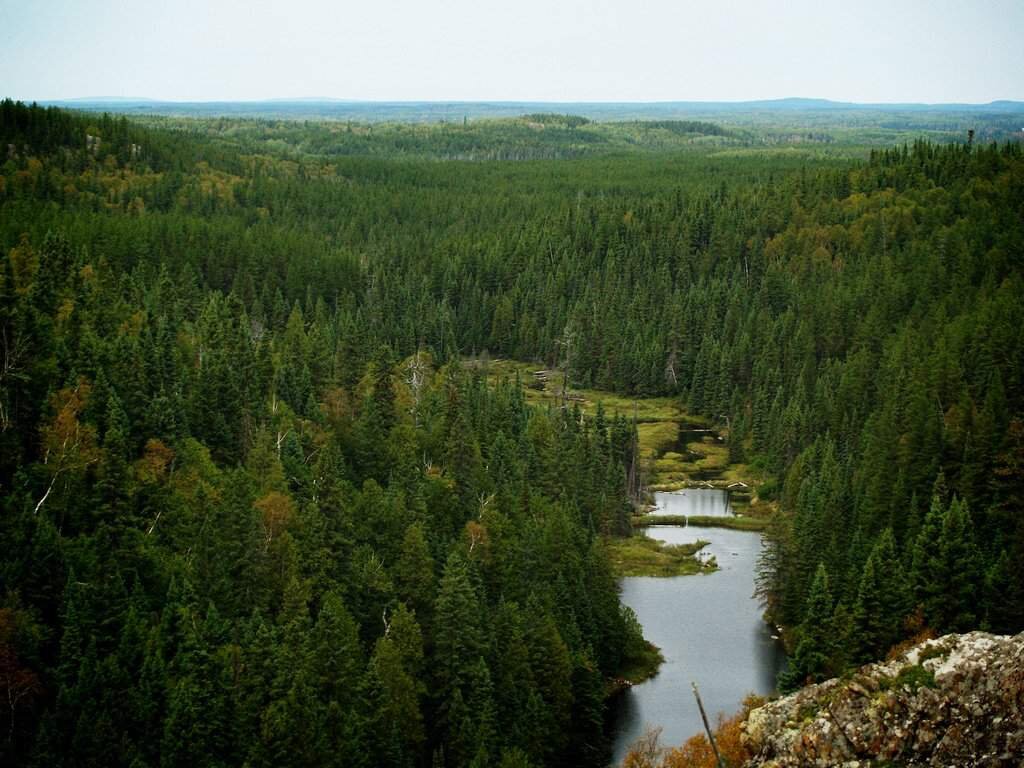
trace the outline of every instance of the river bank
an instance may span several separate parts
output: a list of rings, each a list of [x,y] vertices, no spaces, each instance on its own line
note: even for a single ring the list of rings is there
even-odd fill
[[[638,502],[632,520],[634,535],[625,538],[608,537],[603,541],[622,588],[621,601],[635,613],[646,640],[645,648],[638,649],[606,685],[614,760],[616,764],[648,725],[662,728],[663,744],[678,745],[701,728],[689,683],[699,683],[710,715],[736,712],[748,693],[771,694],[784,659],[783,647],[763,619],[761,603],[753,597],[762,536],[777,506],[772,498],[762,498],[759,491],[765,479],[755,466],[730,462],[729,432],[706,419],[686,413],[677,398],[628,398],[605,392],[567,388],[561,373],[518,362],[501,360],[471,363],[485,368],[488,378],[520,377],[528,402],[554,407],[571,406],[592,417],[601,409],[607,418],[625,414],[636,426],[644,497]]]
[[[490,380],[520,378],[527,402],[537,405],[578,407],[586,416],[595,416],[600,405],[606,418],[623,415],[636,423],[639,455],[644,487],[649,495],[644,506],[649,507],[652,493],[675,491],[690,488],[715,488],[729,491],[734,509],[749,517],[767,518],[775,511],[774,501],[759,496],[759,490],[766,477],[757,466],[730,460],[728,426],[717,425],[708,417],[687,413],[678,397],[633,397],[605,391],[567,386],[563,371],[544,369],[540,364],[504,359],[471,358],[465,363],[468,368],[480,371]]]
[[[634,611],[647,639],[659,647],[664,660],[655,676],[621,691],[613,700],[609,729],[613,739],[613,761],[618,764],[632,743],[649,726],[662,728],[662,745],[677,746],[702,729],[690,685],[697,682],[712,720],[719,711],[728,714],[737,711],[748,693],[771,694],[785,657],[781,646],[763,620],[761,603],[753,596],[756,570],[763,542],[759,532],[720,527],[701,530],[701,555],[714,559],[718,567],[699,576],[675,577],[626,576],[621,579],[623,603]],[[729,520],[733,513],[726,492],[712,489],[691,489],[669,493],[655,493],[655,516],[671,517],[683,509],[696,513],[685,517],[707,517]],[[642,529],[640,536],[657,539],[669,546],[690,543],[695,529],[673,525],[659,525]]]

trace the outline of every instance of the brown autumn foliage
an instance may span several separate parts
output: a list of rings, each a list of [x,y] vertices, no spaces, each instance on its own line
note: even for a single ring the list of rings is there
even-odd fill
[[[11,275],[15,292],[22,296],[28,293],[38,267],[38,255],[32,247],[27,233],[23,233],[17,246],[11,248],[8,255]]]
[[[91,385],[84,379],[80,379],[75,386],[62,389],[51,397],[50,404],[54,414],[52,420],[41,428],[41,434],[44,452],[43,457],[44,464],[70,468],[71,464],[84,465],[94,462],[98,456],[95,442],[95,426],[81,424],[78,418],[87,403],[91,390]]]
[[[9,735],[13,730],[15,721],[23,711],[31,709],[35,701],[42,693],[42,686],[35,672],[21,664],[15,648],[15,638],[17,618],[14,611],[3,607],[0,611],[0,700],[4,705],[0,710],[0,723],[6,722],[5,733]]]
[[[669,749],[662,748],[659,743],[660,729],[650,729],[632,745],[623,762],[624,768],[718,768],[714,752],[705,734],[700,733],[692,737],[680,747]],[[714,734],[715,741],[724,763],[728,768],[737,768],[753,757],[744,748],[741,741],[741,725],[751,711],[764,703],[764,698],[751,694],[744,700],[741,710],[729,718],[719,714]]]
[[[86,379],[80,379],[75,386],[62,389],[50,397],[50,405],[54,415],[40,430],[43,453],[43,462],[50,477],[50,483],[43,497],[38,501],[35,510],[37,514],[54,489],[57,482],[82,472],[99,459],[99,450],[96,443],[96,430],[94,426],[80,423],[79,416],[87,403],[92,387]]]
[[[487,529],[484,525],[474,520],[470,520],[465,527],[465,536],[468,550],[471,555],[475,553],[475,557],[479,560],[485,561],[489,560],[489,547],[490,543],[489,536]]]
[[[347,434],[348,428],[353,417],[353,410],[348,392],[340,387],[332,387],[325,392],[322,403],[328,422],[337,434]]]
[[[937,636],[936,631],[926,625],[923,610],[919,605],[904,621],[903,628],[906,639],[890,648],[886,656],[889,661],[897,658],[911,648],[927,640],[933,639]]]
[[[665,750],[660,744],[661,728],[653,728],[649,727],[632,745],[622,762],[623,768],[658,768],[661,764],[661,759],[664,754]]]
[[[701,733],[692,737],[680,747],[670,750],[662,761],[661,768],[718,768],[715,755],[705,734]],[[743,748],[739,738],[742,715],[738,713],[727,719],[719,713],[715,731],[715,741],[723,760],[727,766],[741,766],[750,756]]]
[[[294,514],[294,503],[290,497],[278,491],[270,491],[254,503],[254,507],[260,512],[265,541],[267,546],[287,528]]]
[[[136,462],[136,471],[140,481],[148,483],[157,483],[165,479],[168,469],[175,457],[174,451],[159,439],[151,438],[146,443],[142,457]]]
[[[1004,442],[1004,449],[996,455],[996,465],[993,470],[997,484],[1008,489],[1015,489],[1015,493],[1008,495],[1008,501],[1012,504],[1021,500],[1020,488],[1024,488],[1024,419],[1014,417],[1010,422]]]

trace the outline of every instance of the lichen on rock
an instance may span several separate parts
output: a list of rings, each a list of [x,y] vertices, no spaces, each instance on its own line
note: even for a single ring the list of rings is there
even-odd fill
[[[887,764],[895,766],[1014,766],[1024,766],[1024,635],[1000,636],[979,632],[930,639],[883,663],[867,665],[848,678],[838,678],[807,687],[752,711],[743,725],[742,742],[753,756],[746,768],[847,767]]]

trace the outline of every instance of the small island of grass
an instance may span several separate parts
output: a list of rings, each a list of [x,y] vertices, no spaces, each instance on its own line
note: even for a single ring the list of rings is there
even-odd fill
[[[632,519],[632,524],[634,528],[641,528],[655,526],[687,526],[687,517],[683,515],[655,514],[636,515]]]
[[[640,528],[662,526],[715,527],[758,532],[766,530],[769,521],[765,518],[741,515],[709,516],[663,515],[647,514],[633,517],[632,524],[634,528]]]
[[[705,541],[674,545],[642,536],[635,536],[627,538],[608,540],[607,545],[610,559],[617,576],[646,576],[667,577],[710,572],[717,569],[717,564],[713,557],[703,560],[695,555],[709,543]]]
[[[759,532],[767,529],[769,521],[765,518],[748,516],[732,515],[734,516],[688,516],[686,524],[691,527],[717,527],[738,530]]]

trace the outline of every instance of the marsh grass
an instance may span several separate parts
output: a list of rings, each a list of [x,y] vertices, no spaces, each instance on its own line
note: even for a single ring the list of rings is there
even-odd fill
[[[708,420],[702,417],[692,417],[683,411],[677,398],[667,397],[636,397],[598,390],[568,387],[567,393],[572,399],[570,403],[578,403],[584,413],[592,415],[600,401],[608,417],[614,417],[617,413],[630,418],[636,417],[638,424],[685,421],[702,425],[709,424]],[[554,371],[541,389],[530,385],[537,380],[534,374],[547,368],[542,364],[501,359],[486,362],[487,377],[492,381],[502,377],[512,379],[518,371],[529,401],[544,404],[560,405],[562,401],[563,373]],[[467,367],[480,367],[485,365],[480,359],[466,360]]]
[[[646,527],[664,525],[686,526],[688,518],[684,515],[659,515],[649,514],[636,516],[632,518],[632,523],[634,527]]]
[[[634,536],[629,538],[609,539],[606,544],[612,566],[618,576],[649,576],[666,577],[709,572],[718,569],[712,558],[710,562],[698,560],[695,554],[708,545],[707,541],[699,540],[689,544],[673,545],[642,536]]]
[[[753,489],[761,477],[756,468],[745,464],[729,464],[729,448],[725,442],[710,434],[692,441],[684,449],[679,446],[681,429],[709,429],[713,425],[709,418],[686,413],[677,397],[634,397],[593,389],[564,388],[564,377],[560,371],[547,369],[542,363],[501,359],[489,360],[471,358],[464,361],[467,368],[482,369],[491,383],[500,379],[513,380],[518,373],[528,403],[533,405],[559,407],[563,405],[578,406],[585,415],[594,416],[599,402],[609,420],[620,414],[637,421],[638,451],[649,492],[673,491],[692,486],[695,481],[711,479],[719,486],[741,481]],[[774,504],[761,502],[755,495],[743,510],[751,517],[768,517],[774,510]],[[534,376],[539,371],[546,371],[545,379]],[[748,523],[746,530],[761,530]]]
[[[714,527],[748,531],[765,531],[768,525],[768,519],[743,515],[731,516],[696,516],[674,515],[641,515],[633,517],[632,523],[635,528],[640,528],[670,525],[696,527]]]
[[[749,516],[689,516],[686,523],[690,527],[714,527],[748,531],[763,531],[767,529],[768,520]]]

